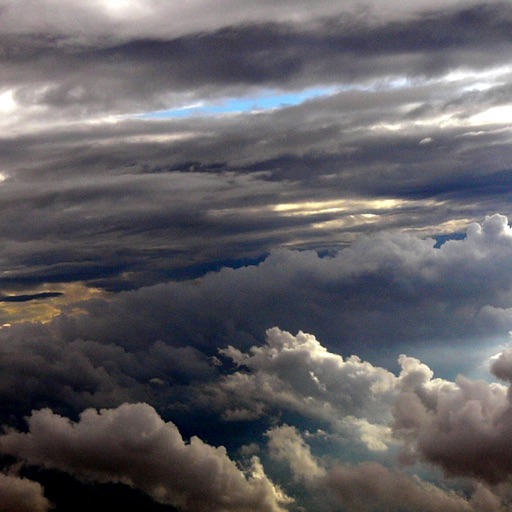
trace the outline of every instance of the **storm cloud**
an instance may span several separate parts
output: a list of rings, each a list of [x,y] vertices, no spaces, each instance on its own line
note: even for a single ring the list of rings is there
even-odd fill
[[[4,133],[0,139],[3,179],[0,195],[4,266],[10,270],[0,282],[5,287],[38,293],[44,283],[86,282],[110,291],[139,287],[233,263],[242,258],[260,259],[277,246],[330,250],[353,241],[358,234],[386,229],[419,230],[426,235],[452,234],[496,211],[510,216],[510,138],[503,120],[508,108],[510,70],[507,65],[511,14],[509,4],[490,2],[455,6],[445,2],[398,9],[396,15],[382,16],[377,4],[361,10],[348,3],[343,12],[324,3],[249,7],[240,2],[220,4],[217,17],[187,7],[178,13],[159,2],[101,2],[94,8],[71,3],[59,9],[43,3],[27,12],[18,3],[4,2],[1,20],[3,90],[0,103]],[[283,94],[282,104],[266,109],[268,96]],[[248,101],[249,107],[230,106],[231,98]],[[224,108],[231,115],[208,114],[208,108]],[[226,15],[236,6],[237,16]]]
[[[425,343],[456,339],[470,341],[476,337],[506,337],[511,325],[509,318],[511,281],[512,233],[505,216],[494,214],[481,223],[470,224],[465,239],[448,241],[437,249],[435,240],[407,234],[385,233],[359,238],[350,246],[330,255],[321,256],[315,251],[275,250],[261,263],[235,269],[225,268],[201,278],[156,285],[118,294],[114,300],[99,299],[79,303],[86,314],[60,315],[49,325],[70,340],[77,338],[111,341],[133,349],[141,344],[140,325],[144,326],[144,338],[149,344],[160,339],[179,344],[190,344],[203,350],[217,346],[221,340],[228,345],[233,337],[248,348],[255,339],[262,340],[266,329],[275,325],[292,332],[300,330],[317,334],[330,347],[344,347],[344,352],[361,353],[356,348],[363,342],[367,349],[378,351],[379,345],[412,343],[419,349]]]

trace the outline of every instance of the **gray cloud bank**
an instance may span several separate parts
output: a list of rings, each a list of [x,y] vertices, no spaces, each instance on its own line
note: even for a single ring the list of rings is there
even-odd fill
[[[279,325],[293,333],[300,329],[317,333],[332,346],[338,345],[352,351],[363,342],[366,348],[378,350],[379,345],[407,343],[417,344],[452,339],[466,339],[506,335],[511,326],[509,318],[511,277],[512,238],[506,217],[494,214],[481,224],[470,224],[466,239],[448,241],[438,249],[434,247],[435,241],[411,235],[384,233],[359,239],[333,256],[321,257],[314,251],[275,250],[263,263],[234,270],[226,268],[197,280],[167,283],[121,294],[113,301],[94,300],[79,305],[87,311],[86,315],[62,315],[51,324],[70,339],[79,338],[116,342],[128,348],[140,346],[139,327],[144,325],[145,341],[161,339],[208,349],[233,338],[242,344],[245,335],[249,341],[262,336],[261,326]]]
[[[25,414],[41,405],[65,406],[77,411],[89,406],[113,406],[125,400],[177,399],[191,382],[204,382],[214,378],[218,371],[211,357],[223,357],[258,369],[263,360],[253,357],[246,358],[239,353],[263,342],[267,327],[277,325],[290,332],[314,332],[329,349],[347,356],[355,354],[369,360],[384,360],[391,366],[399,353],[404,351],[429,359],[448,375],[471,370],[482,356],[508,342],[508,333],[512,328],[510,293],[511,281],[512,235],[505,216],[493,215],[480,224],[471,224],[466,239],[448,241],[439,248],[434,247],[435,241],[406,234],[382,234],[361,238],[335,255],[323,257],[312,251],[277,250],[260,264],[210,273],[199,279],[155,285],[117,294],[108,299],[93,299],[70,304],[50,322],[14,324],[1,330],[0,365],[5,369],[0,380],[0,390],[7,408],[22,406]],[[476,347],[476,354],[461,360],[455,354],[467,345]],[[359,396],[352,407],[363,404]],[[233,345],[233,350],[217,351]]]
[[[224,19],[223,24],[208,31],[198,30],[177,36],[171,29],[165,36],[143,31],[125,36],[98,37],[93,32],[88,40],[78,41],[64,19],[61,25],[62,33],[46,34],[33,30],[4,30],[2,67],[6,70],[6,84],[23,84],[16,96],[22,103],[74,109],[79,113],[92,109],[145,108],[164,104],[164,97],[176,92],[187,91],[197,94],[217,94],[216,89],[225,94],[230,87],[240,90],[251,86],[292,87],[334,83],[348,83],[393,75],[433,76],[460,67],[486,68],[503,62],[510,43],[509,36],[511,20],[510,6],[505,2],[490,2],[428,11],[417,4],[417,14],[393,20],[381,19],[382,13],[371,15],[324,11],[324,16],[296,21],[248,20],[238,19],[236,24]],[[16,8],[12,5],[3,10],[4,20]],[[73,9],[63,9],[63,15],[74,16]]]
[[[218,15],[179,12],[181,32],[174,22],[162,23],[175,9],[161,2],[124,2],[85,7],[75,3],[42,5],[19,11],[23,2],[2,2],[1,108],[2,114],[0,207],[4,273],[0,278],[3,288],[31,293],[46,283],[86,282],[90,286],[119,291],[204,272],[246,258],[262,258],[277,246],[331,250],[352,242],[359,234],[389,229],[418,231],[428,236],[465,231],[469,223],[497,210],[509,216],[511,183],[509,131],[504,123],[510,90],[509,40],[511,13],[508,3],[415,3],[414,10],[401,7],[394,16],[385,16],[377,3],[357,12],[356,5],[347,4],[343,13],[321,2],[312,7],[299,2],[292,11],[282,3],[250,8],[241,2],[223,3]],[[298,105],[237,114],[176,117],[192,105],[218,105],[229,99],[327,88],[324,95]],[[219,14],[236,6],[240,14],[236,22]],[[171,115],[154,114],[172,108],[182,108]]]

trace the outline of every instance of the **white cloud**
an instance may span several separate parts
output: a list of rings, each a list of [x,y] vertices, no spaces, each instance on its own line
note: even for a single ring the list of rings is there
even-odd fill
[[[295,427],[287,425],[283,425],[269,429],[266,434],[269,438],[268,445],[270,457],[278,461],[285,461],[289,466],[293,474],[293,478],[299,481],[304,480],[309,480],[320,477],[325,475],[325,470],[320,466],[312,455],[310,448],[305,442],[301,435]]]
[[[370,451],[378,452],[381,451],[386,451],[393,442],[391,429],[388,425],[371,423],[364,418],[356,418],[352,416],[346,416],[340,423],[345,426],[346,430],[358,432],[358,436]]]
[[[385,450],[390,439],[386,422],[390,420],[389,411],[395,392],[395,376],[385,369],[376,367],[353,356],[345,360],[341,356],[328,351],[313,335],[300,332],[295,336],[278,328],[267,330],[267,343],[262,346],[253,346],[247,354],[231,346],[219,352],[239,366],[240,370],[228,375],[207,389],[208,393],[215,398],[218,406],[224,409],[224,418],[228,420],[247,419],[252,414],[252,419],[277,410],[290,410],[330,424],[331,428],[360,440],[372,450]]]

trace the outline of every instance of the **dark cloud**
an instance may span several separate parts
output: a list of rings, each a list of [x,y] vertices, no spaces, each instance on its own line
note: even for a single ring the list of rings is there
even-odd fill
[[[404,367],[414,379],[406,380],[394,408],[394,428],[398,436],[406,441],[407,450],[404,454],[404,461],[416,456],[421,457],[443,468],[447,474],[470,476],[492,484],[509,480],[512,469],[509,463],[510,457],[507,450],[510,427],[510,404],[506,386],[480,381],[473,381],[462,376],[454,383],[432,378],[433,374],[416,360],[409,360]],[[498,377],[508,380],[510,375],[510,352],[503,352],[490,367]]]
[[[34,294],[14,295],[6,296],[0,298],[0,302],[28,302],[34,300],[41,300],[53,298],[62,296],[65,294],[58,292],[42,292]]]
[[[496,126],[466,121],[482,109],[502,104],[508,91],[498,78],[485,90],[474,89],[482,78],[424,80],[416,77],[395,86],[393,80],[404,79],[399,71],[374,82],[340,84],[341,89],[330,96],[272,112],[221,117],[162,120],[120,117],[111,122],[58,126],[6,136],[0,141],[5,160],[0,202],[5,213],[0,229],[7,242],[4,254],[11,273],[2,277],[9,286],[89,280],[110,290],[122,290],[159,282],[187,272],[198,273],[219,261],[260,258],[279,245],[325,250],[352,241],[356,234],[388,228],[424,229],[430,235],[462,230],[470,220],[479,220],[492,210],[510,214],[508,180],[510,149],[507,131]],[[183,36],[183,40],[199,41],[227,37],[226,52],[254,31],[254,51],[263,46],[265,37],[289,37],[300,29],[273,24],[265,27],[246,26],[200,36]],[[460,19],[481,17],[491,27],[494,10],[488,5],[462,14],[431,14],[423,21],[445,27]],[[111,59],[135,59],[141,51],[151,66],[151,58],[145,54],[171,43],[161,40],[143,43],[128,42],[112,51]],[[318,201],[340,201],[340,211],[319,208],[316,214],[299,216],[274,209],[281,203],[300,204]],[[348,200],[400,198],[409,204],[384,209],[362,202],[360,206],[342,204]],[[337,33],[337,23],[321,22],[316,29],[301,29],[307,35]],[[122,87],[94,85],[99,90],[112,90],[123,99]],[[350,30],[354,38],[362,32],[360,20]],[[62,45],[51,43],[52,52],[68,51]],[[150,72],[134,71],[150,84]],[[442,223],[460,221],[455,229],[446,229]],[[156,59],[167,59],[167,52],[158,50]],[[379,215],[373,223],[360,214]],[[385,30],[383,25],[371,26],[366,31]],[[406,21],[395,21],[385,26],[402,26]],[[90,66],[99,64],[99,58],[91,57]],[[94,70],[83,70],[89,77],[96,76]],[[46,110],[47,121],[55,110]]]
[[[420,98],[414,98],[415,91],[349,91],[270,114],[248,114],[227,119],[186,119],[178,121],[128,121],[91,129],[47,130],[44,136],[25,136],[3,139],[7,162],[5,180],[0,191],[0,201],[5,212],[0,229],[7,241],[4,254],[12,271],[3,277],[5,285],[90,280],[113,290],[141,286],[174,277],[197,262],[197,269],[219,261],[258,258],[281,245],[324,249],[352,241],[355,234],[387,228],[424,228],[437,236],[443,222],[460,219],[457,231],[488,213],[490,206],[509,215],[508,173],[510,152],[506,131],[487,129],[477,135],[468,134],[468,127],[430,128],[412,133],[397,128],[407,121],[399,110],[416,99],[431,105],[436,117],[447,107],[434,96],[436,87],[419,89]],[[275,208],[281,205],[303,203],[336,201],[340,202],[302,216]],[[367,203],[368,199],[395,198],[408,202],[385,208]],[[397,123],[396,131],[375,128],[387,122]],[[360,214],[378,215],[373,223]],[[467,205],[468,194],[472,197],[471,210]]]
[[[2,511],[9,512],[47,512],[52,509],[52,505],[48,499],[44,497],[42,486],[38,483],[25,478],[21,478],[14,475],[7,475],[0,473],[0,497],[2,505]]]
[[[4,404],[0,413],[3,421],[14,421],[19,413],[28,414],[32,409],[46,407],[69,414],[76,414],[87,407],[115,406],[126,401],[148,401],[164,409],[175,407],[188,396],[187,387],[193,382],[209,381],[217,374],[214,365],[202,354],[191,347],[173,347],[158,341],[148,347],[144,345],[141,349],[130,352],[112,343],[100,343],[78,339],[68,342],[57,336],[45,325],[36,325],[25,324],[6,329],[2,332],[1,363],[4,371],[0,386],[0,395]]]
[[[382,234],[358,239],[351,246],[323,258],[313,251],[275,251],[260,264],[210,273],[199,280],[166,283],[121,294],[114,300],[99,299],[78,305],[87,315],[61,315],[50,325],[69,341],[78,338],[112,342],[131,349],[162,340],[180,345],[191,344],[214,355],[217,346],[231,344],[246,347],[261,339],[267,326],[278,325],[292,332],[315,332],[330,347],[338,347],[346,354],[357,353],[366,357],[389,351],[389,346],[410,345],[416,350],[427,344],[449,340],[460,343],[482,338],[505,337],[510,329],[510,229],[504,216],[494,215],[481,224],[471,225],[466,239],[449,241],[435,249],[436,241],[403,234]]]
[[[468,66],[485,67],[500,61],[510,44],[511,13],[509,4],[497,3],[431,13],[405,20],[374,23],[346,16],[318,22],[312,26],[305,24],[273,23],[236,25],[210,32],[201,32],[172,39],[135,39],[119,45],[95,47],[70,47],[37,37],[33,43],[24,39],[4,42],[4,63],[10,76],[19,80],[25,74],[42,82],[51,80],[54,84],[40,93],[32,93],[27,89],[20,91],[18,99],[57,107],[76,106],[103,108],[111,103],[122,105],[128,95],[133,106],[138,102],[140,108],[152,97],[156,98],[171,88],[198,90],[204,88],[257,85],[275,86],[306,85],[312,81],[327,83],[352,82],[357,79],[389,74],[437,74],[456,68]],[[16,48],[23,48],[21,58],[16,53]]]

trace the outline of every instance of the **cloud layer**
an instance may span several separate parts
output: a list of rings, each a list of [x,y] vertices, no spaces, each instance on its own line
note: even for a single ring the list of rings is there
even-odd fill
[[[2,88],[0,92],[2,119],[0,193],[3,274],[0,282],[10,293],[21,288],[24,295],[44,293],[49,283],[62,292],[64,283],[79,282],[113,291],[153,284],[177,277],[194,275],[248,258],[259,259],[278,246],[331,250],[352,242],[358,234],[388,229],[416,231],[429,236],[465,231],[469,223],[497,211],[510,216],[509,84],[510,6],[502,2],[457,3],[446,0],[382,10],[380,2],[348,2],[341,7],[322,2],[272,3],[250,6],[240,1],[223,1],[213,14],[199,2],[179,11],[163,2],[105,1],[84,5],[74,2],[43,2],[26,10],[21,2],[4,1],[0,6]],[[303,99],[266,109],[264,98],[287,92]],[[224,108],[225,115],[208,115],[208,108]],[[228,106],[242,100],[259,108]]]
[[[449,241],[440,248],[434,248],[435,241],[405,234],[382,233],[371,237],[361,237],[349,247],[327,257],[321,257],[314,251],[275,250],[260,264],[234,270],[226,268],[197,280],[169,283],[121,294],[115,300],[91,301],[80,304],[86,315],[63,315],[53,323],[67,337],[115,342],[132,349],[141,345],[140,326],[144,325],[144,342],[161,339],[180,344],[190,344],[204,349],[235,342],[248,348],[255,340],[262,340],[266,328],[276,325],[292,332],[302,330],[316,333],[330,347],[336,347],[346,354],[357,353],[366,357],[366,349],[379,353],[379,347],[409,343],[417,349],[424,343],[451,340],[497,339],[506,336],[512,325],[509,315],[511,285],[512,233],[504,216],[494,215],[480,224],[470,225],[466,239]]]

